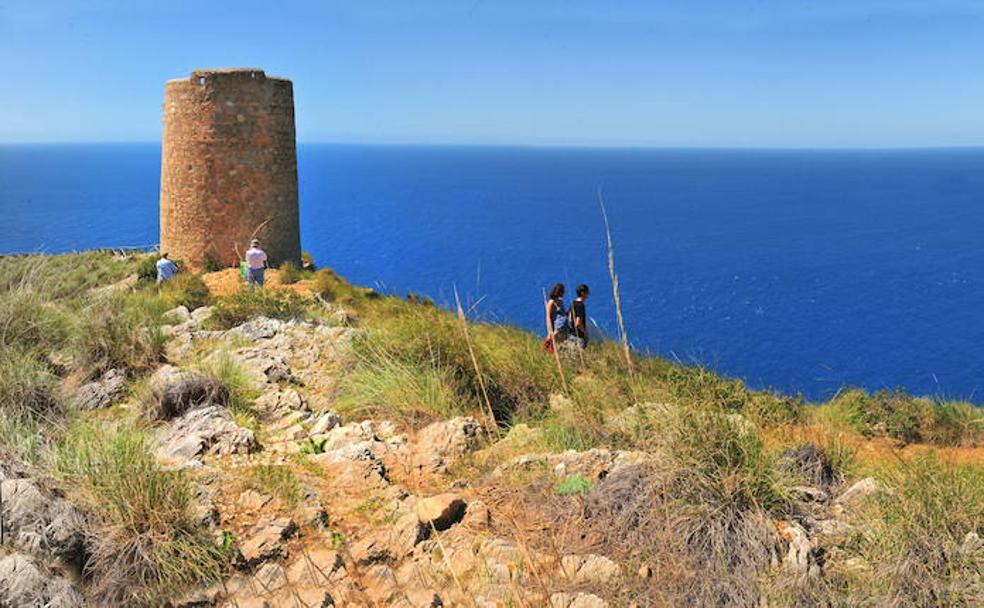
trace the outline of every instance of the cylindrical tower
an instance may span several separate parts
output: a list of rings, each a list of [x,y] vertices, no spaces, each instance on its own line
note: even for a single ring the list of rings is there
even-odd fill
[[[160,209],[160,248],[197,269],[207,265],[210,260],[224,266],[235,265],[252,238],[259,238],[271,264],[300,260],[297,172],[292,83],[287,79],[268,77],[260,69],[210,69],[193,71],[190,77],[167,81],[164,96]]]

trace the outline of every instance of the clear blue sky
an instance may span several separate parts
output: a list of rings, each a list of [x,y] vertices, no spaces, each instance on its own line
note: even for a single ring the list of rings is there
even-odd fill
[[[0,141],[151,141],[159,138],[163,82],[199,67],[255,66],[294,80],[299,141],[697,146],[844,147],[984,145],[984,0],[801,0],[715,1],[513,0],[248,2],[115,0],[70,2],[0,0]]]

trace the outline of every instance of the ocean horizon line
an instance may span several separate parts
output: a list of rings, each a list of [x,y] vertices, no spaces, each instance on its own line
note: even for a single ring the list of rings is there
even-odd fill
[[[435,142],[410,141],[406,142],[367,142],[353,141],[297,140],[297,146],[324,146],[382,148],[415,148],[524,149],[607,151],[722,152],[900,152],[963,151],[984,151],[984,143],[965,145],[876,146],[686,146],[664,145],[531,143]],[[66,140],[62,141],[0,141],[0,147],[20,147],[96,146],[161,145],[160,140]]]

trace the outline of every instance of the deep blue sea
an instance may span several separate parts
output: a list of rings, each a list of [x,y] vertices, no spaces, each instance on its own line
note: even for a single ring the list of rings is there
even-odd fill
[[[635,347],[685,362],[699,362],[758,387],[773,387],[821,400],[846,384],[877,388],[903,387],[915,393],[984,400],[984,154],[984,150],[846,151],[746,151],[300,145],[298,152],[303,246],[320,265],[331,266],[354,281],[397,293],[418,292],[449,303],[454,285],[481,315],[541,331],[543,290],[556,281],[590,284],[589,315],[613,334],[614,310],[606,267],[605,233],[596,193],[603,190],[611,222],[628,332]],[[160,147],[156,144],[0,146],[0,252],[62,251],[157,242]]]

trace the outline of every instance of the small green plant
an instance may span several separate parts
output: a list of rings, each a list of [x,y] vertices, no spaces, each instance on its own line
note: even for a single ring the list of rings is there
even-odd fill
[[[280,265],[278,270],[281,283],[288,285],[297,283],[300,279],[300,272],[296,265],[293,262],[287,261]]]
[[[287,292],[263,289],[249,290],[243,289],[231,295],[225,297],[218,301],[215,312],[207,324],[216,329],[228,329],[241,324],[255,317],[260,316],[285,320],[303,318],[306,313],[306,303],[299,295],[293,292]]]
[[[344,534],[335,530],[330,533],[330,545],[333,550],[339,550],[345,542],[346,538]]]
[[[327,441],[327,437],[318,439],[308,437],[300,446],[299,450],[301,454],[306,454],[308,455],[324,453],[324,447]]]
[[[586,493],[591,490],[592,486],[591,481],[578,474],[572,474],[567,477],[555,485],[554,490],[557,495],[562,496],[567,496]]]
[[[257,491],[274,495],[279,497],[287,504],[292,506],[298,503],[302,496],[301,484],[291,468],[286,465],[257,465],[250,470],[248,484]]]
[[[170,308],[182,305],[191,310],[208,305],[211,301],[211,292],[199,275],[186,272],[177,274],[174,278],[164,283],[161,288],[161,297]]]
[[[301,260],[302,268],[306,270],[316,270],[315,263],[312,256],[309,252],[305,251],[301,253]]]
[[[211,251],[207,251],[203,257],[203,270],[206,272],[216,272],[224,269],[225,267],[222,263],[217,255]]]

